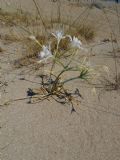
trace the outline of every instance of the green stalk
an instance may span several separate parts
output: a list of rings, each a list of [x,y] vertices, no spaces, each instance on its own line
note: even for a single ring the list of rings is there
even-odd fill
[[[71,81],[78,79],[80,79],[80,77],[78,77],[80,76],[74,77],[66,80],[60,83],[63,84],[64,84]]]
[[[80,79],[87,80],[84,78],[80,78],[80,76],[76,76],[78,77],[74,77],[66,80],[62,82],[61,83],[61,84],[65,84],[65,83],[75,80]]]

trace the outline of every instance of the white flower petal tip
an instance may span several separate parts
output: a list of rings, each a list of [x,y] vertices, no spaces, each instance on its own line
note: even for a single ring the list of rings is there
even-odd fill
[[[30,38],[28,39],[35,40],[36,40],[36,37],[32,35],[28,37]]]
[[[44,46],[43,44],[42,50],[38,55],[38,56],[40,60],[40,61],[37,62],[40,63],[41,63],[42,60],[47,59],[53,56],[51,51],[50,48],[50,44],[48,48],[48,46]]]
[[[40,64],[41,63],[45,62],[46,64],[46,61],[50,58],[52,58],[52,56],[51,56],[44,58],[36,62]]]
[[[43,60],[40,60],[36,62],[40,64],[42,61]]]
[[[82,45],[82,43],[78,38],[74,36],[73,39],[74,42],[80,44],[78,45]]]

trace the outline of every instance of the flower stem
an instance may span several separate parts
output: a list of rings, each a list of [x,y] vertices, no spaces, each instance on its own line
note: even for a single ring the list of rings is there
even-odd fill
[[[60,83],[63,84],[64,84],[70,81],[77,80],[75,79],[80,79],[80,77],[78,76],[76,77],[74,77],[66,80]]]

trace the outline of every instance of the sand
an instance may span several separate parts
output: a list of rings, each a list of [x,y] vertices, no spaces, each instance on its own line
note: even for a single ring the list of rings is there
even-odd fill
[[[71,107],[68,105],[66,106],[59,104],[51,99],[50,101],[45,101],[35,104],[28,104],[27,100],[10,103],[9,105],[0,107],[0,160],[119,160],[120,158],[120,90],[105,91],[105,89],[97,89],[97,95],[91,94],[91,89],[87,88],[78,81],[70,83],[70,88],[75,87],[79,87],[84,99],[79,106],[75,106],[77,113],[71,113]],[[28,80],[39,82],[39,78],[35,76],[34,71],[28,74],[26,68],[14,69],[12,63],[14,60],[24,53],[22,44],[17,42],[9,43],[1,38],[0,39],[0,45],[3,49],[3,51],[0,55],[0,73],[1,71],[0,80],[7,83],[7,86],[1,88],[1,97],[0,102],[1,104],[7,100],[25,97],[27,89],[31,87],[33,88],[39,85],[26,81],[20,79],[24,77]],[[110,70],[110,79],[115,76],[114,59],[111,57],[112,45],[111,41],[103,42],[104,39],[110,38],[110,33],[109,26],[105,20],[102,12],[99,8],[94,8],[90,11],[88,20],[91,25],[92,23],[97,31],[95,40],[84,45],[88,47],[93,46],[91,51],[94,56],[90,57],[93,64],[102,65],[107,65]],[[65,18],[70,16],[72,21],[84,8],[84,7],[74,5],[71,11],[71,6],[64,2],[61,7],[63,8],[62,17]],[[118,42],[120,42],[118,20],[115,11],[109,8],[107,13],[111,23],[111,25],[115,32]],[[22,6],[22,8],[36,12],[30,0],[24,1],[23,0],[19,1],[11,0],[12,6]],[[47,16],[48,20],[51,12],[51,6],[54,4],[45,0],[41,0],[40,5],[42,9],[42,14]],[[0,23],[0,36],[10,32],[13,28]],[[6,7],[3,0],[1,0],[1,7],[8,9],[11,5]],[[120,61],[119,58],[117,59],[118,73],[120,69]],[[114,46],[117,50],[118,45],[114,42]],[[57,6],[55,2],[53,8]],[[116,52],[119,57],[120,52]],[[98,99],[98,95],[100,95],[100,99]],[[57,12],[54,9],[53,12]]]

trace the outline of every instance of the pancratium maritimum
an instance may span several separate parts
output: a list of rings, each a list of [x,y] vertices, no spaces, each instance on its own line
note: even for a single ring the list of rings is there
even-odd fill
[[[66,36],[69,37],[71,43],[71,47],[81,49],[83,49],[82,44],[82,43],[78,38],[74,36],[73,38],[69,35]]]
[[[38,62],[40,62],[45,59],[47,59],[53,56],[52,54],[50,45],[48,46],[43,45],[42,47],[42,51],[38,54],[38,56],[40,59],[40,61]]]
[[[67,37],[64,36],[64,32],[62,31],[57,31],[51,34],[57,39],[57,49],[58,49],[60,41],[65,38]]]

